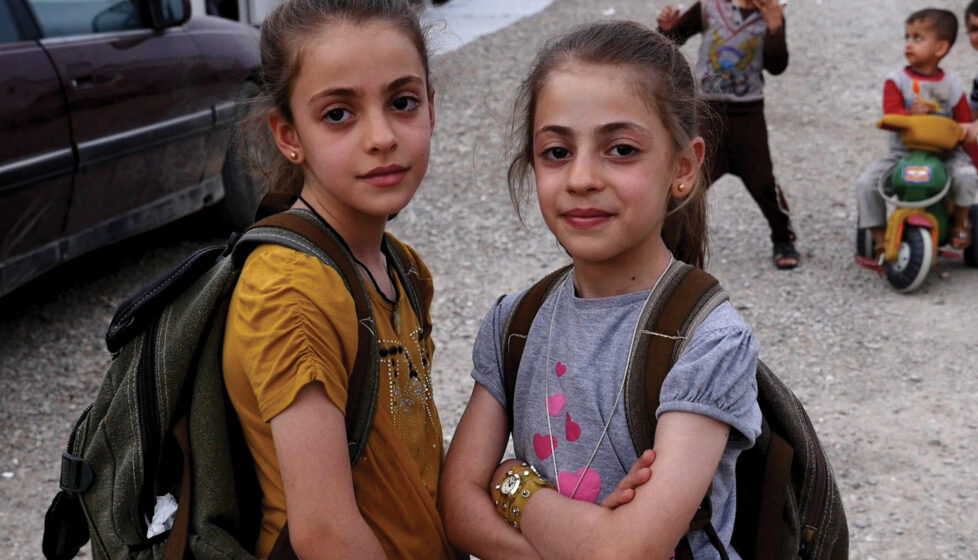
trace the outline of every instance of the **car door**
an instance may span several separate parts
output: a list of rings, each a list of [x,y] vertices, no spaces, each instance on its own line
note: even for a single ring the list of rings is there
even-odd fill
[[[189,213],[180,197],[182,191],[200,182],[203,171],[205,142],[200,132],[212,126],[212,109],[194,95],[194,66],[200,64],[198,52],[182,26],[156,30],[149,27],[144,3],[137,0],[29,0],[44,36],[42,41],[64,84],[78,160],[74,190],[64,229],[67,240],[66,259]]]
[[[23,0],[0,0],[0,142],[0,293],[60,261],[58,239],[63,227],[71,194],[74,160],[66,101],[57,72],[38,42],[39,32]]]

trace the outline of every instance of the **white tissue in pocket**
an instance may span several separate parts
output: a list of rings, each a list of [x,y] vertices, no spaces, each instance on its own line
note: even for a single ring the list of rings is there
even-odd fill
[[[175,515],[178,505],[172,494],[165,494],[167,495],[157,497],[152,520],[147,519],[148,526],[147,533],[147,538],[151,538],[170,530],[172,528]]]

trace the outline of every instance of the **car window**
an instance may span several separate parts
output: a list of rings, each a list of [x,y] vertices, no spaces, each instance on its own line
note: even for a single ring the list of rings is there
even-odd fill
[[[135,29],[146,27],[141,12],[142,3],[135,0],[28,0],[35,12],[44,37],[57,37]]]
[[[14,16],[6,2],[0,1],[0,43],[16,42],[22,40],[19,30],[14,19]]]
[[[170,23],[182,21],[184,18],[184,13],[185,7],[182,0],[163,0],[163,17],[166,23]]]

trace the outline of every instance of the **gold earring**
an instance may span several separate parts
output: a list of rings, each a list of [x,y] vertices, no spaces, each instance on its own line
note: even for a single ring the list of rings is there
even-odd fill
[[[295,151],[291,151],[290,153],[290,157],[293,161],[297,161],[298,159],[298,155]]]
[[[680,183],[679,187],[678,185],[678,190],[679,192],[683,192],[686,188],[686,186],[684,183]]]

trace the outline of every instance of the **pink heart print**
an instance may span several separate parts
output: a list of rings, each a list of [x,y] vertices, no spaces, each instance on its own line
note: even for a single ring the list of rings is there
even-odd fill
[[[590,502],[595,502],[600,494],[601,486],[601,478],[595,470],[588,468],[583,470],[583,468],[576,473],[571,473],[566,471],[559,473],[558,478],[561,493],[570,497],[574,491],[576,486],[578,486],[576,493],[572,497],[578,500]]]
[[[569,412],[565,414],[565,431],[566,439],[571,442],[576,441],[581,436],[581,428],[579,424],[572,421],[570,413]]]
[[[550,456],[557,445],[557,439],[552,436],[547,436],[540,434],[534,434],[533,439],[533,444],[536,455],[541,460],[545,460]]]
[[[561,362],[558,361],[556,364],[556,373],[557,377],[561,377],[566,373],[567,369],[565,365]]]
[[[562,410],[566,402],[566,398],[563,393],[559,393],[548,398],[548,403],[547,405],[549,416],[557,416]]]

